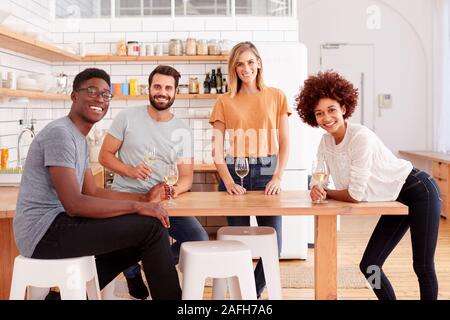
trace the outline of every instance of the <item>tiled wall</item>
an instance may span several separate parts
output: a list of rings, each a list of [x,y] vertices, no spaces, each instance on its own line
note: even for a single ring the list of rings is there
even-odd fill
[[[296,19],[262,18],[206,18],[184,19],[154,18],[156,19],[118,19],[114,20],[104,19],[86,20],[79,23],[71,21],[55,21],[50,23],[54,44],[66,49],[71,48],[78,50],[81,43],[85,48],[87,54],[115,54],[117,42],[122,38],[126,41],[135,40],[145,44],[163,43],[167,54],[167,40],[174,38],[185,39],[189,37],[200,39],[229,39],[233,43],[247,40],[254,41],[256,45],[260,42],[271,42],[298,41],[298,23]],[[76,74],[86,68],[94,66],[105,70],[111,75],[113,83],[127,82],[134,78],[143,84],[147,83],[148,74],[156,67],[157,62],[139,63],[134,62],[94,63],[60,63],[50,64],[7,53],[9,58],[6,64],[2,61],[2,71],[21,66],[24,72],[58,73],[63,72],[69,75],[71,82]],[[174,114],[186,121],[194,131],[196,161],[211,161],[210,137],[211,131],[204,111],[209,111],[215,100],[177,100],[174,104]],[[14,165],[16,157],[15,149],[18,119],[23,117],[25,105],[12,104],[4,101],[0,106],[0,144],[12,148],[10,165]],[[37,126],[38,130],[50,121],[67,114],[70,108],[70,101],[33,101],[28,104],[29,111],[38,121]],[[227,63],[218,62],[179,62],[171,63],[182,75],[180,83],[187,83],[190,76],[197,76],[201,84],[207,72],[221,66],[222,72],[227,79]],[[145,104],[145,101],[124,101],[112,100],[109,113],[96,125],[100,129],[108,128],[116,114],[125,108]],[[200,174],[195,177],[198,183],[212,183],[212,176]],[[5,51],[0,49],[0,57],[6,56]],[[39,19],[35,20],[44,23]]]

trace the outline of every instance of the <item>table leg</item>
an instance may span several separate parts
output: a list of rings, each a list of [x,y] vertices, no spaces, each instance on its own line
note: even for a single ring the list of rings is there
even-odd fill
[[[17,255],[19,255],[15,242],[13,232],[13,219],[4,218],[0,220],[0,285],[0,300],[5,300],[9,299],[10,287],[11,283],[14,260]]]
[[[329,216],[319,215],[315,217],[315,258],[314,262],[315,266],[315,299],[322,300],[337,300],[337,295],[337,231],[336,227],[337,217],[334,215]]]

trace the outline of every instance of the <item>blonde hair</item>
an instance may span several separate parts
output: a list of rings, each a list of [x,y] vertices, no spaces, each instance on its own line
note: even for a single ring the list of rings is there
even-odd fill
[[[236,68],[238,61],[239,56],[244,52],[249,51],[254,54],[257,59],[260,66],[256,79],[256,84],[258,89],[261,90],[265,88],[263,77],[263,70],[262,61],[259,53],[257,49],[253,43],[247,41],[245,42],[241,42],[235,45],[232,49],[230,55],[228,65],[229,89],[232,98],[239,92],[242,82],[238,76],[236,72]]]

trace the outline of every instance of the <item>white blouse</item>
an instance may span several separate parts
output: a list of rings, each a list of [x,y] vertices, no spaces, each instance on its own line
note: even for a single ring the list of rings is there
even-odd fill
[[[396,157],[371,130],[364,126],[357,124],[347,123],[347,128],[344,139],[336,146],[333,136],[327,133],[323,135],[318,151],[318,159],[324,159],[329,167],[333,181],[337,190],[343,190],[347,189],[352,198],[359,201],[393,201],[397,198],[406,179],[413,168],[412,164],[408,161]]]

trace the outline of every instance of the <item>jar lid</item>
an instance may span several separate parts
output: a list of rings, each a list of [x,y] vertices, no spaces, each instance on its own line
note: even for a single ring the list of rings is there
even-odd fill
[[[137,41],[129,41],[126,43],[131,44],[135,44],[139,42]]]

